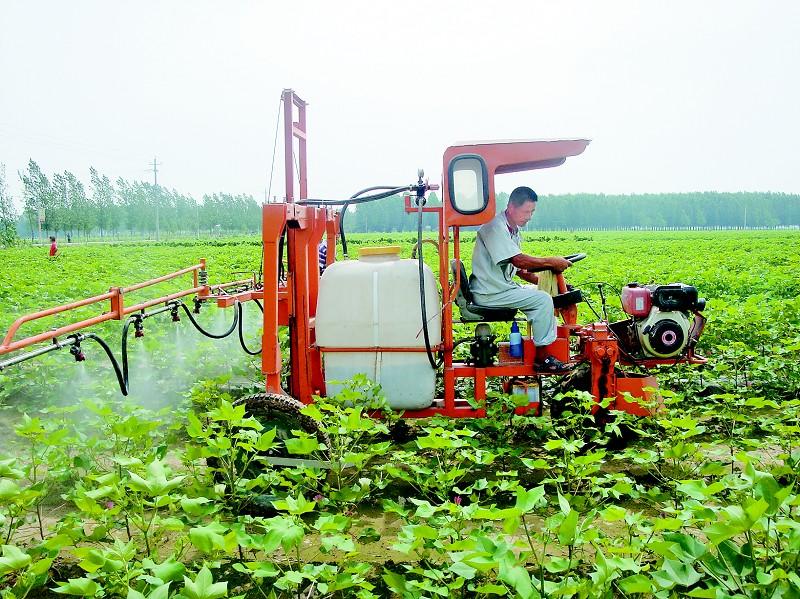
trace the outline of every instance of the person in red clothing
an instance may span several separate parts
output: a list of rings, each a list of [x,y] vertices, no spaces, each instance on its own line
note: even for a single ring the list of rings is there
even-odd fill
[[[55,236],[50,236],[50,240],[51,242],[49,254],[50,257],[54,257],[57,255],[58,251],[58,247],[57,245]]]

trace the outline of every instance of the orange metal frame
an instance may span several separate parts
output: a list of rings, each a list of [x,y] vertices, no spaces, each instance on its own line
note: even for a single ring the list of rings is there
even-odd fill
[[[151,280],[126,287],[113,287],[106,293],[67,304],[51,308],[20,317],[12,325],[0,345],[0,355],[20,350],[40,342],[49,340],[111,320],[121,320],[131,314],[190,295],[196,295],[201,298],[213,298],[215,292],[220,292],[229,287],[255,284],[254,279],[247,279],[215,285],[200,285],[198,274],[206,269],[206,259],[201,259],[200,263]],[[78,321],[37,334],[15,340],[17,334],[24,325],[41,319],[106,301],[109,302],[110,309],[98,315]],[[124,305],[124,296],[132,292],[189,274],[193,275],[194,287],[129,306]]]
[[[266,392],[289,394],[305,403],[314,402],[314,396],[326,394],[321,349],[315,343],[315,321],[319,285],[318,246],[326,236],[328,264],[335,260],[335,244],[339,229],[339,213],[327,208],[295,203],[307,198],[306,103],[291,90],[283,91],[286,201],[262,205],[263,285],[260,289],[255,279],[210,286],[199,284],[198,273],[205,270],[205,261],[165,276],[125,288],[113,287],[108,293],[22,317],[16,321],[0,345],[0,355],[108,320],[120,320],[132,313],[193,294],[205,299],[215,299],[221,308],[254,299],[263,299],[262,369]],[[523,339],[524,358],[482,368],[454,360],[453,302],[460,281],[450,281],[450,258],[461,260],[460,227],[487,223],[495,214],[494,178],[496,174],[557,166],[586,149],[589,140],[562,140],[455,145],[444,153],[443,206],[421,208],[425,212],[435,212],[438,216],[439,281],[442,292],[442,344],[432,349],[443,356],[444,397],[429,408],[405,412],[404,417],[426,417],[439,414],[454,417],[483,417],[487,413],[455,395],[457,379],[473,379],[475,399],[480,404],[486,401],[488,379],[495,377],[509,379],[548,375],[534,371],[535,348],[529,335]],[[646,376],[621,376],[615,367],[621,361],[617,340],[605,322],[578,325],[576,306],[559,311],[563,324],[557,328],[557,338],[550,350],[560,361],[587,362],[591,365],[591,392],[597,401],[610,397],[616,399],[616,407],[637,414],[647,414],[647,408],[636,403],[635,398],[651,399],[656,379]],[[489,205],[478,214],[463,214],[455,210],[447,177],[449,164],[457,155],[480,155],[488,169]],[[110,311],[78,322],[16,341],[14,337],[22,324],[103,301],[110,301]],[[194,287],[131,306],[124,306],[124,294],[193,272]],[[286,383],[279,336],[280,327],[288,327],[290,371]],[[382,352],[425,351],[418,348],[328,348],[324,351],[369,351]],[[419,209],[406,197],[405,211],[412,214]],[[706,362],[690,352],[684,361],[699,363]],[[247,290],[227,293],[225,289],[246,284]],[[571,356],[570,339],[577,341],[578,354]],[[561,293],[567,289],[562,275],[557,276]],[[646,365],[674,362],[670,360],[647,360]],[[285,261],[285,279],[280,279],[281,261]],[[281,255],[282,238],[285,242],[285,256]],[[295,174],[299,184],[295,193]]]

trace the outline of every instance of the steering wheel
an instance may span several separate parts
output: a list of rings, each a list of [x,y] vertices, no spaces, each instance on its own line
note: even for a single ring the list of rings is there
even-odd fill
[[[582,253],[571,254],[573,255],[564,256],[564,258],[572,263],[574,263],[582,260],[587,257],[586,253],[580,252]]]
[[[576,324],[577,320],[577,309],[576,305],[584,299],[580,289],[574,289],[569,285],[567,291],[553,296],[554,307],[562,312],[565,324]],[[581,252],[563,257],[570,262],[574,263],[584,259],[587,255]]]

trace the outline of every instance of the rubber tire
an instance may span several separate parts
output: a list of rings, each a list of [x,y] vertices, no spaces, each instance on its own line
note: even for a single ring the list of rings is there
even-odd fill
[[[320,427],[320,423],[308,416],[301,414],[304,404],[288,396],[271,393],[258,393],[239,398],[233,402],[233,406],[246,405],[246,416],[254,416],[264,427],[269,427],[269,421],[277,418],[286,423],[294,422],[288,430],[302,430],[315,435],[319,443],[323,443],[330,448],[330,439],[326,431]],[[271,502],[279,497],[273,494],[261,494],[254,497],[252,502],[243,511],[249,515],[269,517],[278,514]],[[267,454],[272,457],[285,457],[293,455],[283,449]],[[314,458],[325,462],[328,458],[328,451]],[[209,466],[215,467],[219,464],[215,458],[211,458],[207,460]],[[290,435],[280,435],[285,439]],[[277,469],[282,466],[272,466]],[[280,432],[275,435],[278,438]]]
[[[588,364],[580,364],[571,374],[559,381],[559,392],[565,394],[571,391],[583,391],[591,394],[591,370]],[[628,427],[623,425],[620,429],[621,434],[616,434],[606,438],[605,445],[610,450],[624,449],[630,441],[634,440],[638,437]],[[564,412],[568,410],[574,412],[577,408],[575,398],[569,397],[551,401],[550,410],[551,420],[557,422],[561,420]],[[594,414],[585,418],[584,427],[592,427],[600,429],[614,419],[607,409],[599,408]]]
[[[573,391],[591,392],[591,371],[587,364],[581,364],[565,377],[562,378],[558,384],[558,392],[562,394],[566,394]],[[575,398],[569,397],[556,400],[555,398],[550,401],[550,416],[553,421],[558,422],[563,420],[563,412],[569,411],[574,413],[577,409],[577,402]]]
[[[276,439],[284,439],[289,438],[291,430],[301,430],[316,436],[318,442],[330,448],[330,437],[318,421],[300,412],[306,405],[290,396],[272,393],[258,393],[240,398],[233,402],[233,406],[246,405],[246,415],[254,417],[265,427],[270,428],[270,421],[295,422],[283,435],[280,429],[276,435]],[[289,457],[293,455],[284,450],[269,454],[282,457]],[[319,459],[327,459],[328,454],[326,450],[323,455],[319,455]]]

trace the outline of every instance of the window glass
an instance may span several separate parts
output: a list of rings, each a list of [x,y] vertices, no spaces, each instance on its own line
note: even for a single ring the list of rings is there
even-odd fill
[[[485,164],[479,156],[465,155],[452,159],[450,167],[450,175],[451,201],[454,207],[458,212],[467,214],[479,212],[486,208],[488,201],[487,176]]]

